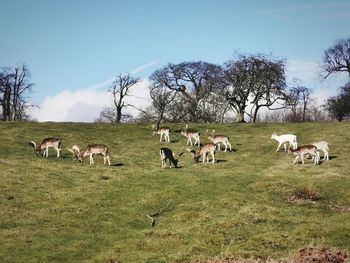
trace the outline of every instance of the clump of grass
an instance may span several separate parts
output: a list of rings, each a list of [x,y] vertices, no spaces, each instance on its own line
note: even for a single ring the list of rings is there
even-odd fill
[[[254,258],[249,259],[238,257],[235,258],[227,257],[219,259],[213,259],[194,261],[190,261],[190,263],[278,263],[309,263],[313,262],[324,263],[342,263],[349,262],[350,259],[349,254],[347,251],[332,249],[334,248],[320,248],[309,247],[298,250],[299,251],[290,257],[281,259],[277,259],[272,257]]]
[[[293,191],[293,193],[288,197],[288,201],[294,203],[292,202],[303,201],[310,201],[314,202],[320,200],[321,198],[319,194],[317,194],[316,190],[309,186],[305,186],[303,187],[299,187]]]

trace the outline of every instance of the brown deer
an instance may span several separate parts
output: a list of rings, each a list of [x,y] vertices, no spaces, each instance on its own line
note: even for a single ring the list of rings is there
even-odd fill
[[[208,139],[213,142],[213,143],[218,145],[218,151],[220,151],[220,143],[222,143],[225,147],[225,152],[226,152],[229,145],[230,151],[232,151],[231,145],[229,141],[229,137],[225,135],[214,135],[215,131],[214,129],[209,137],[208,135]]]
[[[292,149],[291,147],[288,149],[288,153],[293,153],[291,154],[296,155],[296,157],[293,163],[294,164],[296,163],[299,158],[301,158],[302,162],[303,165],[304,163],[304,155],[308,155],[309,154],[313,156],[314,160],[314,164],[318,164],[319,162],[319,153],[316,146],[312,145],[302,145],[304,146],[300,146],[295,149]]]
[[[57,158],[61,157],[60,156],[61,150],[61,142],[60,138],[57,138],[52,137],[48,138],[44,138],[41,143],[37,145],[34,141],[30,141],[29,144],[30,145],[34,148],[34,153],[39,154],[41,154],[41,151],[44,150],[43,154],[41,155],[44,157],[48,157],[48,149],[52,147],[53,148],[56,150],[57,154]]]
[[[164,136],[165,142],[170,142],[170,138],[169,134],[170,132],[170,128],[168,127],[161,127],[161,128],[153,130],[153,135],[159,134],[160,136],[160,142],[162,142],[163,134]]]
[[[90,144],[86,146],[85,150],[81,152],[78,146],[76,145],[72,146],[71,148],[67,148],[68,151],[72,152],[77,160],[82,163],[83,159],[87,156],[89,156],[90,161],[90,165],[94,164],[93,155],[97,154],[102,155],[104,160],[105,165],[107,160],[108,161],[108,165],[110,165],[109,150],[107,145],[103,144]]]
[[[204,164],[206,158],[207,162],[209,162],[209,158],[208,154],[210,153],[212,157],[212,163],[215,163],[215,157],[216,145],[212,143],[209,143],[202,145],[197,153],[195,151],[188,148],[186,149],[192,156],[195,161],[195,162],[199,162],[200,155],[201,156],[203,157],[202,161]]]
[[[187,137],[187,141],[186,145],[188,145],[190,143],[191,146],[198,144],[198,147],[200,147],[200,132],[197,130],[193,129],[189,129],[187,124],[185,129],[181,131],[181,135]],[[192,137],[195,140],[193,145],[192,141]]]

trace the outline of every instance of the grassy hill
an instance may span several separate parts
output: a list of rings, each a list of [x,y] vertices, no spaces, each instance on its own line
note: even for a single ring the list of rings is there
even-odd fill
[[[202,132],[201,141],[206,142],[205,130],[214,128],[216,132],[229,135],[234,151],[217,153],[218,162],[214,164],[194,163],[187,152],[181,157],[178,169],[160,169],[159,148],[166,145],[178,153],[186,148],[186,139],[177,133],[171,132],[171,143],[159,143],[159,136],[152,136],[150,125],[59,123],[0,123],[0,262],[107,262],[111,260],[125,262],[187,262],[191,260],[221,258],[226,256],[261,257],[267,256],[280,257],[288,256],[301,248],[312,245],[346,249],[350,249],[350,123],[257,124],[193,124],[189,126]],[[294,157],[281,152],[275,152],[278,143],[270,139],[272,132],[297,134],[299,145],[319,140],[327,140],[330,144],[330,160],[315,167],[309,159],[305,165],[292,165]],[[107,143],[111,150],[111,166],[104,166],[102,157],[95,157],[95,165],[89,166],[88,157],[82,165],[64,148],[77,144],[81,147],[89,143]],[[50,149],[48,158],[36,157],[27,142],[31,140],[39,142],[46,136],[59,136],[62,140],[63,158],[56,159],[54,150]],[[313,201],[290,202],[290,196],[304,188],[320,198]],[[153,227],[147,215],[160,212]],[[185,126],[173,124],[171,128],[175,130]]]

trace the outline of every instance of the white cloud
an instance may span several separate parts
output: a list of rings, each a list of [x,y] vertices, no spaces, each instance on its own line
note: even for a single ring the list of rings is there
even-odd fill
[[[110,79],[103,81],[88,88],[74,91],[64,90],[56,95],[46,97],[43,102],[39,106],[41,107],[32,109],[31,116],[39,121],[53,121],[62,122],[66,121],[81,122],[93,122],[99,115],[103,108],[112,106],[113,100],[112,94],[111,94],[105,90],[99,90],[99,88],[104,87],[113,82],[116,78],[110,78]],[[149,84],[149,79],[141,79],[143,80],[130,89],[130,96],[125,98],[125,103],[130,104],[140,109],[145,108],[151,104],[148,88]],[[152,62],[145,64],[130,71],[130,74],[135,74],[158,63],[158,61],[152,61]],[[124,112],[135,116],[140,112],[136,109],[131,107],[127,107]]]
[[[39,109],[33,109],[32,116],[39,121],[54,121],[61,122],[65,121],[82,122],[92,122],[97,118],[104,107],[111,106],[113,101],[112,95],[108,92],[99,90],[95,87],[73,91],[65,90],[56,95],[45,98],[41,104]],[[140,108],[146,108],[150,103],[150,99],[148,91],[149,81],[148,79],[144,79],[135,85],[130,91],[130,96],[126,98],[125,102]],[[125,111],[136,116],[138,112],[136,109],[128,108]]]

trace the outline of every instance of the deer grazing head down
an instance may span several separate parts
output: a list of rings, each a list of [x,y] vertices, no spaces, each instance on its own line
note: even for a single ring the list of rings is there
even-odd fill
[[[107,145],[103,144],[88,144],[84,151],[80,151],[79,147],[77,145],[73,145],[71,148],[67,148],[67,150],[73,153],[75,158],[80,162],[82,163],[85,157],[89,156],[90,161],[90,165],[94,164],[93,155],[102,155],[104,160],[105,165],[107,160],[108,161],[108,165],[110,165],[109,150]]]
[[[41,155],[44,157],[48,157],[48,149],[52,147],[53,148],[56,150],[57,154],[57,158],[61,157],[60,156],[61,150],[61,140],[58,138],[51,137],[49,138],[44,138],[41,144],[37,145],[34,141],[30,141],[29,144],[30,145],[34,148],[34,153],[38,155],[41,154],[42,150],[44,150],[43,154]]]
[[[178,167],[178,163],[181,156],[182,156],[183,152],[179,153],[177,159],[175,159],[174,155],[171,149],[164,147],[163,146],[160,150],[160,156],[162,168],[165,168],[166,166],[166,162],[168,159],[170,168],[172,163],[176,169]]]
[[[216,145],[212,143],[208,143],[203,145],[202,145],[197,153],[195,151],[188,148],[186,149],[191,155],[195,162],[199,162],[199,159],[202,155],[202,161],[204,164],[205,160],[206,159],[208,163],[209,161],[209,153],[211,154],[212,158],[212,163],[215,163],[215,157]]]

